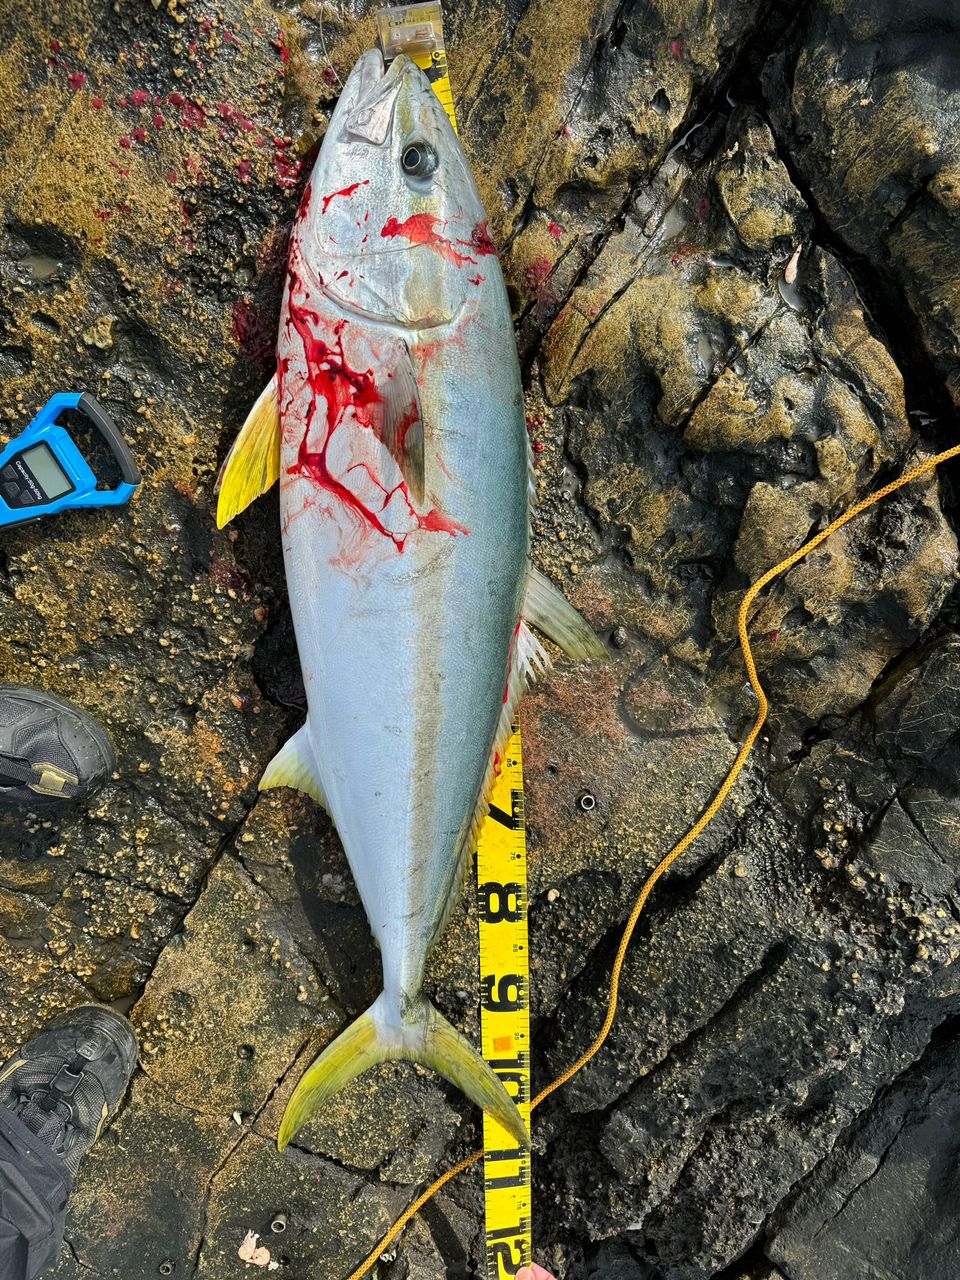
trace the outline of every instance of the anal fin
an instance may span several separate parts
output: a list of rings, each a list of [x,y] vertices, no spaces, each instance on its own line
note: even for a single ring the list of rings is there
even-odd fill
[[[308,725],[304,724],[284,745],[268,764],[259,783],[259,791],[285,786],[302,791],[327,810],[327,803],[308,732]]]
[[[276,373],[258,398],[247,417],[222,466],[216,484],[218,494],[217,525],[221,528],[271,487],[279,476],[280,434],[278,383]]]
[[[538,570],[531,567],[528,573],[526,593],[523,609],[523,617],[572,658],[577,659],[607,659],[609,655],[592,629],[555,586]]]

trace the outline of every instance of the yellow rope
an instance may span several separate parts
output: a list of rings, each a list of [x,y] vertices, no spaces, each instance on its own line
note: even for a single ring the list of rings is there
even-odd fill
[[[591,1045],[572,1065],[538,1094],[531,1104],[531,1112],[579,1072],[601,1049],[615,1021],[622,969],[635,927],[655,885],[673,864],[707,828],[723,805],[748,760],[767,717],[768,700],[759,680],[747,630],[749,611],[759,593],[771,582],[788,571],[842,527],[891,494],[960,455],[960,444],[930,458],[852,507],[792,554],[761,576],[746,592],[740,606],[737,621],[739,640],[748,676],[758,703],[756,719],[716,795],[697,821],[651,872],[643,885],[625,926],[612,969],[607,1012],[601,1028]],[[450,1181],[482,1158],[484,1152],[479,1149],[445,1173],[411,1204],[363,1262],[346,1280],[360,1280],[430,1198]]]

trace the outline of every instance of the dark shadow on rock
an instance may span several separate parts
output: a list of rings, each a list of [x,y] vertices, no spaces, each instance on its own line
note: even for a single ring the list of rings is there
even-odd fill
[[[294,838],[289,851],[297,887],[307,920],[314,932],[322,959],[322,975],[340,1005],[354,1017],[363,1011],[381,990],[379,954],[371,934],[364,910],[359,904],[347,864],[336,837],[319,842],[314,835],[305,834]]]

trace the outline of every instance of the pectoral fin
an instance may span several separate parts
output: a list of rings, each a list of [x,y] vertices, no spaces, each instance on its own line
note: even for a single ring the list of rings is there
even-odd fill
[[[606,659],[609,655],[592,629],[575,609],[568,603],[560,592],[542,573],[531,567],[528,574],[526,592],[522,613],[527,622],[537,629],[574,659]]]
[[[393,349],[387,356],[384,374],[378,384],[382,402],[375,417],[374,425],[378,437],[400,466],[410,495],[419,502],[424,497],[424,426],[419,394],[412,359],[403,340],[398,340]]]
[[[308,733],[308,727],[306,723],[284,745],[267,766],[259,784],[259,791],[285,786],[302,791],[326,809],[327,803]]]
[[[220,529],[272,486],[279,474],[280,442],[280,428],[277,378],[275,374],[255,403],[221,467],[216,486],[218,493],[217,524]]]

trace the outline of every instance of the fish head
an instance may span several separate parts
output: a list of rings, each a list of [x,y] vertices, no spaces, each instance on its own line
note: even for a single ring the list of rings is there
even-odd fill
[[[454,322],[491,270],[498,270],[483,207],[459,139],[423,71],[402,54],[387,69],[378,50],[364,53],[351,72],[325,135],[295,231],[295,246],[328,298],[348,313],[414,329]]]

